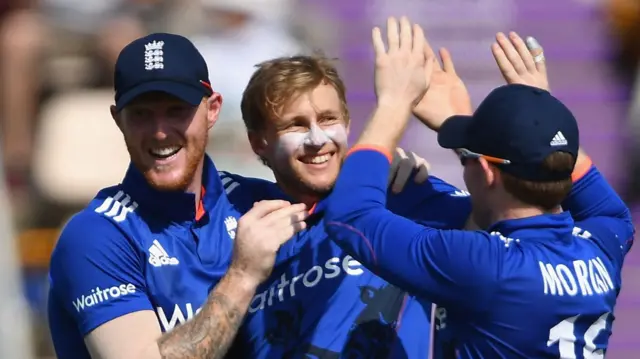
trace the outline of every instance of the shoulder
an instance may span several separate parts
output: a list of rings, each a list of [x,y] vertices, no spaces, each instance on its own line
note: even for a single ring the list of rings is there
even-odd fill
[[[132,240],[127,227],[127,222],[134,219],[132,214],[137,208],[137,204],[125,193],[117,187],[111,187],[100,191],[87,207],[71,217],[63,227],[52,255],[52,263],[59,257],[65,258],[65,254],[70,254],[82,252],[88,255],[101,252],[111,252],[117,250],[129,251],[139,245]]]
[[[281,198],[282,194],[278,186],[274,183],[270,181],[262,179],[243,176],[224,171],[218,171],[225,192],[230,199],[231,200],[235,200],[242,199],[253,202],[261,200]]]

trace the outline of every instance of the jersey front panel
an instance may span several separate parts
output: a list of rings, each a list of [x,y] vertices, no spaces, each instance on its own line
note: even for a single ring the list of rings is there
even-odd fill
[[[425,326],[429,324],[430,306],[424,308],[416,303],[402,291],[380,279],[325,237],[323,224],[319,223],[300,236],[308,236],[318,240],[297,255],[282,261],[275,269],[270,281],[259,289],[250,306],[246,327],[253,350],[247,356],[254,358],[371,358],[416,358],[427,354],[429,336],[425,329],[422,345],[403,348],[401,340],[396,340],[404,318],[408,318]]]
[[[195,221],[195,196],[165,195],[151,192],[141,176],[130,168],[123,184],[101,191],[86,209],[74,216],[65,227],[52,257],[50,276],[49,312],[50,326],[57,356],[62,359],[90,358],[82,339],[95,328],[117,317],[141,310],[154,310],[160,327],[165,333],[192,318],[206,300],[209,292],[226,272],[231,256],[239,212],[230,205],[214,166],[208,160],[203,203],[207,214]]]
[[[252,358],[424,358],[429,356],[431,303],[422,301],[386,282],[365,268],[329,239],[324,229],[322,208],[316,208],[316,212],[308,219],[309,228],[295,236],[280,249],[272,275],[258,290],[250,305],[245,323],[236,342],[234,356]],[[448,228],[461,228],[468,217],[470,207],[467,194],[433,177],[425,187],[409,183],[404,192],[389,199],[389,204],[395,210],[419,220],[426,220],[437,226]],[[249,204],[262,199],[286,198],[275,186],[229,174],[230,181],[223,178],[223,182],[238,183],[234,192],[229,194],[230,202]],[[428,200],[435,201],[441,206],[425,207]]]
[[[134,238],[144,238],[143,247],[143,258],[145,266],[145,279],[149,296],[163,331],[169,331],[190,319],[197,313],[206,300],[209,293],[225,273],[230,263],[235,233],[235,225],[240,215],[229,206],[225,197],[221,197],[219,205],[214,208],[205,221],[212,220],[211,224],[200,225],[196,223],[187,226],[171,225],[159,232],[155,232],[145,226],[139,226],[135,229],[131,229]]]

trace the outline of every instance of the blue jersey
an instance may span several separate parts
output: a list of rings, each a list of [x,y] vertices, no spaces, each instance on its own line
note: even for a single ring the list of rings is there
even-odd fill
[[[429,327],[432,308],[430,302],[420,300],[377,277],[328,239],[324,226],[324,214],[319,209],[308,220],[309,227],[284,244],[278,254],[272,275],[257,291],[229,358],[428,358],[430,337]],[[459,190],[432,176],[427,184],[421,185],[409,182],[401,194],[388,196],[388,206],[392,211],[439,228],[461,228],[469,216],[470,204],[468,193]],[[227,174],[222,176],[230,201],[242,212],[247,211],[255,201],[266,199],[288,199],[276,185],[265,181]]]
[[[140,172],[131,165],[121,185],[101,190],[84,210],[74,216],[65,226],[51,258],[50,273],[50,289],[48,307],[49,323],[57,356],[62,359],[79,359],[90,358],[82,338],[100,325],[125,314],[143,310],[155,310],[162,331],[168,331],[194,316],[212,288],[224,274],[230,262],[237,220],[239,214],[229,203],[219,176],[212,162],[207,157],[204,165],[202,209],[198,216],[194,194],[157,192],[149,186]]]
[[[444,307],[446,320],[439,322],[450,330],[450,358],[603,358],[611,332],[614,308],[621,284],[621,269],[624,257],[630,248],[634,231],[628,209],[594,168],[579,181],[565,205],[574,210],[575,221],[569,212],[499,222],[486,231],[437,230],[393,214],[386,209],[386,175],[390,164],[383,154],[370,150],[361,150],[353,153],[347,158],[334,190],[326,202],[327,230],[331,238],[368,268],[391,283],[416,295],[433,301]]]

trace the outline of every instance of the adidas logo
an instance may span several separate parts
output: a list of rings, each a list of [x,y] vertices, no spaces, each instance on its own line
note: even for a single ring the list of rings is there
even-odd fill
[[[132,201],[131,197],[122,191],[118,191],[116,195],[112,197],[111,196],[107,197],[101,205],[93,211],[112,219],[116,222],[121,222],[126,220],[128,214],[134,212],[138,205],[135,201]]]
[[[558,131],[553,138],[550,143],[550,146],[565,146],[569,143],[568,142],[561,131]]]
[[[178,259],[174,257],[170,257],[158,241],[159,240],[154,240],[153,243],[149,249],[149,258],[148,263],[155,267],[159,267],[169,265],[174,266],[180,263]]]

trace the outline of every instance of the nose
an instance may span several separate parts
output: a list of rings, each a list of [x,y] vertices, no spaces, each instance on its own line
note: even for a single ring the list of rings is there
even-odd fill
[[[310,129],[304,142],[304,145],[309,148],[318,149],[323,147],[326,143],[330,141],[330,139],[322,129],[318,125],[313,125]]]
[[[150,122],[150,129],[153,134],[154,139],[160,141],[165,140],[168,136],[169,127],[169,123],[168,119],[164,116],[157,114],[155,114]]]

